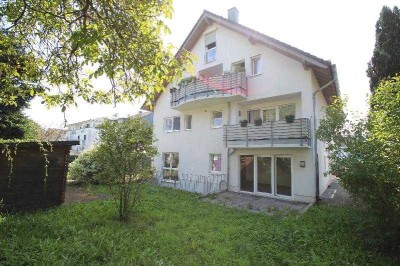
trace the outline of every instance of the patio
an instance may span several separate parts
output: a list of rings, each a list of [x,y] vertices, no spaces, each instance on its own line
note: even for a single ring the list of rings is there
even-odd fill
[[[307,210],[309,204],[305,203],[288,201],[286,200],[272,198],[239,193],[231,192],[227,191],[222,193],[214,194],[210,195],[204,198],[205,201],[214,204],[221,205],[232,208],[244,210],[252,212],[259,213],[272,214],[276,212],[281,212],[285,214],[292,212],[297,212],[301,213]]]

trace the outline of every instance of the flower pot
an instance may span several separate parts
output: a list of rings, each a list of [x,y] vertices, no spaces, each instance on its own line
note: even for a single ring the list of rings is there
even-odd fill
[[[295,116],[293,115],[289,115],[285,116],[285,119],[287,123],[293,123],[295,118]]]
[[[261,126],[262,124],[262,119],[260,118],[257,119],[256,118],[254,122],[256,126]]]
[[[242,120],[240,121],[241,127],[246,127],[248,123],[248,121],[246,120]]]

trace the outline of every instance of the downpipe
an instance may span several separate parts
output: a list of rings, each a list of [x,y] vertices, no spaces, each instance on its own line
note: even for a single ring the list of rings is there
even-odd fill
[[[316,203],[320,202],[320,191],[319,177],[320,173],[319,172],[319,158],[318,154],[316,133],[317,129],[316,108],[316,94],[322,91],[335,82],[335,80],[332,80],[320,88],[313,92],[313,138],[314,142],[313,145],[314,151],[313,153],[315,165],[315,176],[316,196],[315,194]]]

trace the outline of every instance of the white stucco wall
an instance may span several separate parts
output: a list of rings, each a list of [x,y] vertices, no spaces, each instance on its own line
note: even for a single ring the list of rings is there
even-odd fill
[[[195,64],[196,72],[222,63],[224,71],[230,71],[232,63],[245,60],[246,69],[248,78],[248,96],[246,101],[230,103],[230,109],[227,102],[216,106],[209,106],[181,111],[173,110],[170,106],[170,89],[175,84],[170,84],[164,93],[160,95],[154,108],[154,129],[159,155],[154,158],[154,165],[159,173],[162,173],[163,161],[162,154],[166,152],[179,152],[179,173],[199,175],[208,175],[210,167],[210,154],[222,154],[222,174],[228,174],[228,149],[224,147],[223,138],[223,128],[213,129],[211,125],[211,110],[222,110],[224,124],[230,123],[235,124],[246,116],[246,110],[271,107],[291,103],[296,104],[296,118],[307,118],[312,120],[312,91],[318,87],[314,75],[310,69],[304,69],[301,63],[259,44],[251,44],[247,38],[220,26],[211,25],[204,33],[216,30],[217,54],[216,61],[205,64],[204,59],[205,48],[204,43],[204,35],[198,41],[191,51],[197,56],[198,60]],[[315,174],[312,148],[269,148],[259,149],[250,148],[238,149],[229,157],[229,190],[239,191],[239,154],[266,155],[290,155],[292,159],[292,172],[293,200],[307,202],[313,201],[315,196]],[[181,116],[181,130],[177,132],[164,133],[164,117]],[[262,65],[262,74],[251,77],[251,57],[261,55]],[[184,130],[184,117],[188,114],[192,115],[192,130],[188,131]],[[321,192],[330,181],[324,177],[321,170]],[[318,97],[318,111],[326,104],[320,93]],[[322,145],[320,145],[321,168],[324,169],[323,165],[324,157]],[[306,168],[300,168],[300,161],[306,161]],[[237,116],[241,110],[242,117]]]

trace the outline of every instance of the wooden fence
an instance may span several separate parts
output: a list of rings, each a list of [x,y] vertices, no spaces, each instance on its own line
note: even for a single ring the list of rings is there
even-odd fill
[[[68,168],[70,146],[80,143],[77,141],[57,141],[59,142],[44,143],[40,144],[32,142],[0,144],[0,151],[4,151],[0,155],[0,212],[28,211],[32,211],[62,204],[64,202],[66,183],[66,176]],[[6,155],[7,150],[11,152],[11,156]]]

